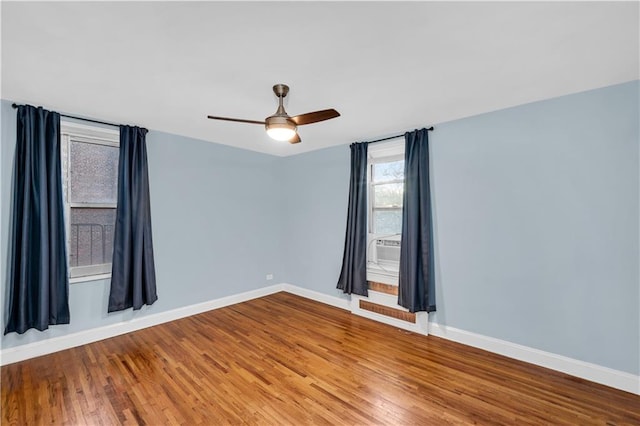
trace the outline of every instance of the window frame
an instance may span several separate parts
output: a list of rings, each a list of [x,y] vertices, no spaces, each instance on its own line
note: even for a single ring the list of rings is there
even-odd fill
[[[374,203],[375,197],[375,186],[394,183],[402,183],[404,187],[404,177],[402,180],[396,179],[383,182],[373,182],[373,172],[375,164],[404,160],[404,139],[385,143],[380,143],[374,146],[370,146],[368,151],[367,172],[367,190],[368,200],[367,204],[368,234],[371,236],[383,236],[389,234],[383,234],[378,232],[374,232],[374,211],[402,211],[403,206],[397,207],[375,207]],[[389,235],[390,236],[395,236],[401,233]]]
[[[71,208],[102,208],[117,209],[117,203],[93,203],[71,202],[70,176],[71,171],[70,164],[71,142],[79,142],[119,148],[120,132],[116,130],[86,125],[64,120],[60,125],[61,148],[61,168],[63,187],[63,194],[65,229],[65,242],[68,255],[71,249]],[[67,263],[69,278],[71,283],[110,278],[112,262],[102,264],[79,266],[71,266],[69,262],[69,256],[67,256]]]
[[[367,262],[367,279],[392,285],[398,285],[399,268],[399,264],[393,265],[380,263],[378,259],[378,251],[376,243],[378,239],[401,241],[401,230],[396,234],[374,233],[374,211],[384,211],[397,210],[402,211],[403,206],[397,207],[374,208],[374,193],[376,184],[373,181],[373,176],[374,165],[380,163],[404,160],[405,143],[404,138],[400,138],[387,142],[376,143],[375,145],[369,145],[367,163],[367,226],[368,236],[366,252]],[[377,183],[377,185],[391,183],[400,183],[400,180],[396,179]],[[403,185],[405,180],[402,180]]]

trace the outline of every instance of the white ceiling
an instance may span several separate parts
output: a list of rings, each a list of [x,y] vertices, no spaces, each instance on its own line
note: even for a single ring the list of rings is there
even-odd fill
[[[58,111],[144,127],[272,154],[285,156],[335,145],[382,137],[475,114],[640,78],[639,65],[639,2],[572,2],[568,3],[476,2],[277,2],[127,2],[17,3],[2,1],[2,98]],[[286,83],[292,88],[286,104],[291,115],[333,107],[343,115],[339,118],[299,128],[303,143],[296,145],[269,140],[261,126],[208,120],[207,114],[261,120],[276,111],[276,99],[270,88],[276,83]]]

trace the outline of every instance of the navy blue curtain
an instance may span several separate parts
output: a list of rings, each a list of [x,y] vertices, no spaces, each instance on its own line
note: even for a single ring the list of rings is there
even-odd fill
[[[147,129],[120,125],[120,144],[118,186],[118,199],[114,237],[114,247],[111,283],[108,312],[118,311],[133,307],[134,311],[145,305],[151,305],[157,300],[156,283],[152,237],[146,141]]]
[[[68,324],[70,319],[68,300],[68,280],[62,187],[60,143],[60,117],[58,113],[27,105],[17,107],[17,133],[13,183],[12,225],[10,240],[10,259],[8,281],[8,312],[5,333],[14,332],[22,333],[32,328],[42,331],[55,324]]]
[[[350,145],[351,153],[351,164],[348,207],[346,233],[342,267],[337,288],[348,294],[368,295],[368,287],[366,277],[367,216],[367,143],[355,143]]]
[[[431,206],[429,171],[429,152],[428,129],[422,129],[405,133],[405,164],[404,173],[405,179],[403,201],[403,214],[400,262],[398,304],[406,308],[411,312],[428,311],[436,311]]]

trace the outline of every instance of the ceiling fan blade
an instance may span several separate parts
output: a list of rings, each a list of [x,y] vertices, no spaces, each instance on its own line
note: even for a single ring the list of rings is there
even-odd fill
[[[297,132],[293,138],[289,140],[289,143],[294,144],[300,143],[301,141],[300,137],[298,133]]]
[[[334,118],[341,116],[335,109],[328,109],[302,114],[289,118],[293,121],[298,125],[310,124]]]
[[[254,124],[258,124],[265,125],[265,122],[263,121],[250,120],[244,119],[240,119],[224,117],[214,116],[208,115],[207,117],[210,119],[221,120],[228,121],[245,123]]]

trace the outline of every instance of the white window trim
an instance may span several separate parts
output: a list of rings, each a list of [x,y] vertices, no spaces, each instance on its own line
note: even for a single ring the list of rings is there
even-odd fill
[[[90,207],[116,208],[118,204],[112,203],[70,203],[69,189],[68,184],[70,178],[67,157],[71,139],[83,142],[118,147],[120,134],[119,130],[109,129],[96,126],[86,125],[70,121],[61,121],[60,127],[62,164],[64,207],[65,233],[65,238],[67,253],[70,249],[69,231],[70,233],[70,209],[74,207]],[[94,265],[75,267],[69,266],[67,258],[67,268],[69,276],[69,282],[74,284],[84,282],[107,279],[111,278],[111,264]]]
[[[111,278],[111,273],[106,273],[104,274],[98,274],[94,275],[84,276],[69,278],[70,285],[71,284],[75,284],[87,282],[94,281],[102,280]]]
[[[60,134],[71,134],[80,137],[86,137],[108,141],[112,141],[114,138],[119,141],[119,130],[109,129],[96,126],[92,126],[70,121],[61,121],[60,128],[61,126]]]
[[[367,177],[367,189],[368,193],[367,208],[367,221],[368,231],[367,254],[367,274],[369,278],[381,282],[397,285],[398,277],[398,271],[385,268],[379,265],[373,260],[377,257],[375,253],[375,240],[382,238],[399,241],[402,237],[398,234],[388,234],[372,233],[373,227],[373,189],[375,185],[372,181],[372,166],[377,163],[404,160],[405,141],[403,137],[399,138],[391,141],[372,144],[368,146]],[[401,181],[386,181],[385,184],[390,183],[398,183]],[[386,210],[397,210],[397,208],[389,208]]]
[[[379,142],[372,144],[368,145],[368,155],[369,159],[373,159],[380,158],[396,156],[404,156],[405,141],[403,136],[401,136],[397,139],[395,139],[388,142]]]

